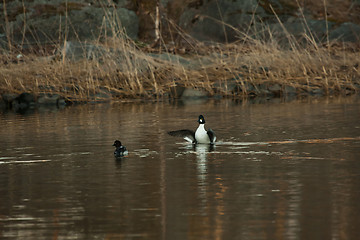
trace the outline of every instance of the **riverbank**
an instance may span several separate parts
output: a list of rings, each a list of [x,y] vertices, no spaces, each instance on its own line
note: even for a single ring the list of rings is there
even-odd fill
[[[328,17],[315,15],[322,8],[311,4],[291,6],[290,2],[264,4],[246,1],[199,1],[195,4],[184,4],[181,0],[164,1],[140,1],[135,5],[128,1],[116,4],[76,2],[46,4],[36,1],[20,6],[15,2],[2,6],[6,17],[1,23],[4,27],[4,33],[0,33],[0,105],[17,110],[34,105],[64,105],[79,102],[100,102],[120,99],[231,98],[301,96],[317,96],[350,95],[360,92],[360,69],[359,20],[355,13],[359,6],[349,1],[344,5],[332,2],[324,6]],[[342,8],[350,14],[346,16],[332,10]]]
[[[0,78],[4,80],[0,84],[1,100],[6,107],[14,109],[28,107],[33,103],[62,105],[77,102],[98,102],[129,98],[155,99],[164,98],[197,98],[220,97],[238,98],[251,97],[270,97],[314,95],[322,96],[333,95],[349,95],[360,92],[360,66],[359,49],[355,44],[322,46],[308,44],[304,45],[293,45],[292,49],[279,47],[277,43],[258,41],[253,39],[229,44],[206,45],[197,41],[192,48],[185,48],[174,51],[164,48],[160,50],[142,46],[128,39],[117,38],[105,43],[93,43],[65,42],[62,48],[47,50],[47,53],[53,52],[57,54],[44,54],[34,48],[30,53],[14,52],[1,55]]]

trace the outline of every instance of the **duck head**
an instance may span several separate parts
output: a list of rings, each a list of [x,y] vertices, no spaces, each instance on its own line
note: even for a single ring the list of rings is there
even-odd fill
[[[116,140],[112,146],[114,146],[118,148],[118,147],[122,146],[121,142],[118,140]]]
[[[205,124],[205,120],[203,116],[204,115],[199,115],[198,122],[200,124]]]

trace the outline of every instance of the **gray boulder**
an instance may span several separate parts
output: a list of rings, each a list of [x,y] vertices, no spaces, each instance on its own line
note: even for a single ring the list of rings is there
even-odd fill
[[[181,85],[177,85],[170,88],[170,96],[174,98],[180,98],[182,95],[185,89],[185,87]]]
[[[226,0],[222,1],[206,1],[199,7],[186,9],[180,17],[179,21],[179,25],[186,30],[187,30],[190,35],[201,41],[213,41],[224,42],[229,41],[229,42],[237,40],[239,36],[239,31],[234,31],[233,27],[241,30],[245,30],[248,27],[252,20],[252,13],[262,16],[267,15],[263,9],[259,7],[256,0],[245,0],[235,1]]]
[[[26,109],[35,105],[35,97],[33,94],[24,92],[26,93],[24,93],[21,94],[12,101],[12,108],[16,111]]]
[[[293,38],[290,40],[297,40],[297,42],[301,42],[306,43],[309,39],[313,40],[318,43],[325,42],[327,38],[328,32],[333,28],[334,24],[330,22],[326,22],[325,20],[304,19],[292,17],[289,17],[286,21],[281,23],[277,22],[269,25],[269,28],[272,33],[273,38],[274,37],[282,43],[287,45],[289,42],[289,33]]]
[[[111,101],[112,97],[112,93],[108,90],[104,88],[101,89],[96,92],[97,93],[91,94],[90,95],[91,99],[92,97],[93,102],[106,102]]]
[[[40,96],[39,96],[37,100],[37,103],[41,105],[54,105],[54,106],[58,105],[60,98],[61,100],[60,95],[56,94],[44,94]]]
[[[196,89],[189,88],[185,88],[183,92],[181,98],[185,99],[190,98],[206,98],[208,97],[208,93],[204,91]]]
[[[293,86],[289,85],[285,85],[283,88],[285,89],[283,91],[285,95],[296,95],[297,93],[297,89]]]
[[[147,72],[149,67],[149,57],[141,52],[135,53],[127,49],[117,48],[112,48],[104,46],[100,44],[94,44],[85,42],[69,41],[65,41],[63,48],[59,52],[60,57],[72,61],[77,61],[85,59],[88,60],[96,61],[100,63],[110,63],[110,65],[104,64],[102,66],[105,71],[108,68],[109,71],[113,71],[115,66],[118,71],[125,72],[129,71],[133,72],[136,71],[140,74]]]
[[[227,95],[232,95],[238,92],[239,92],[239,85],[236,79],[231,79],[224,81],[220,81],[216,82],[213,86],[215,91],[216,92]]]
[[[348,42],[359,42],[360,40],[360,26],[356,24],[348,22],[344,23],[343,23],[338,27],[330,32],[329,37],[330,40],[338,40]]]
[[[6,93],[2,94],[2,99],[6,105],[7,107],[11,107],[12,103],[18,96],[17,94],[11,93]]]
[[[272,39],[270,36],[280,41],[280,45],[289,46],[289,34],[291,37],[291,41],[295,40],[301,43],[309,43],[309,38],[317,43],[322,43],[328,40],[337,40],[354,42],[359,41],[360,26],[353,23],[343,23],[338,28],[336,23],[322,19],[315,19],[311,9],[304,9],[300,10],[297,5],[289,1],[271,0],[266,1],[248,0],[239,0],[235,1],[231,0],[215,1],[198,1],[197,4],[189,4],[184,10],[179,19],[179,25],[189,33],[193,37],[200,41],[231,42],[237,40],[244,36],[264,40]]]
[[[90,43],[73,41],[65,41],[62,49],[61,50],[61,56],[73,61],[77,61],[82,59],[93,60],[98,60],[102,58],[109,51],[99,45],[95,45]]]
[[[0,97],[0,110],[2,110],[6,108],[6,104],[2,97]]]
[[[176,55],[168,53],[163,53],[159,54],[153,53],[149,53],[149,56],[156,59],[160,59],[160,60],[169,62],[171,64],[176,64],[174,65],[180,64],[184,66],[185,67],[191,64],[190,60],[187,59],[178,55]]]
[[[280,84],[276,83],[274,84],[272,84],[268,86],[268,90],[273,94],[277,96],[281,94],[282,90],[282,88]]]

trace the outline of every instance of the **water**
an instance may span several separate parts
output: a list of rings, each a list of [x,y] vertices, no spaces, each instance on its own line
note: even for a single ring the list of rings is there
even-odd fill
[[[0,113],[0,239],[359,239],[360,213],[360,97],[350,98],[310,99],[286,102],[278,100],[262,103],[253,103],[248,101],[218,100],[187,102],[136,102],[73,106],[60,110],[42,109],[26,114]],[[214,147],[203,145],[193,146],[180,139],[167,135],[167,131],[187,128],[195,130],[199,113],[205,116],[207,128],[211,127],[216,132],[218,141]],[[117,138],[130,150],[129,155],[121,160],[114,160],[112,143]]]

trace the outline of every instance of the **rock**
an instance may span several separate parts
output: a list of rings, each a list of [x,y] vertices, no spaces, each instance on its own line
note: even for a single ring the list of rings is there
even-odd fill
[[[204,91],[199,90],[195,89],[186,88],[183,92],[182,96],[180,97],[183,98],[207,98],[208,96],[208,94]]]
[[[330,40],[337,40],[351,42],[359,42],[360,36],[360,26],[356,24],[349,22],[345,22],[347,23],[343,23],[338,27],[330,32],[329,37]]]
[[[103,92],[99,92],[95,94],[94,97],[96,101],[107,101],[111,100],[112,96],[108,93]]]
[[[107,52],[107,50],[99,45],[87,44],[89,43],[84,42],[84,43],[72,41],[65,41],[62,49],[61,52],[62,57],[65,57],[73,61],[77,61],[81,59],[96,60],[98,60],[105,56]]]
[[[285,85],[284,88],[284,94],[287,95],[296,95],[297,91],[295,87],[289,85]]]
[[[39,90],[50,91],[56,91],[55,87],[54,86],[46,85],[39,85],[38,88]]]
[[[185,89],[185,87],[180,85],[176,85],[176,86],[170,88],[170,96],[174,98],[180,98],[182,96]]]
[[[177,65],[181,64],[184,68],[194,70],[201,69],[205,66],[209,66],[207,65],[213,64],[214,57],[212,56],[205,56],[197,58],[192,59],[190,58],[186,58],[181,56],[168,53],[157,54],[153,53],[149,53],[148,55],[153,58],[162,60],[163,61],[169,62],[169,64]]]
[[[290,17],[283,23],[278,23],[278,22],[268,25],[274,37],[282,44],[288,46],[289,44],[288,33],[295,37],[294,38],[298,40],[298,42],[308,43],[310,41],[304,37],[306,36],[313,37],[313,40],[318,43],[325,42],[328,31],[330,29],[334,26],[334,23],[328,22],[322,20],[306,19],[305,22],[302,18]],[[286,30],[285,32],[284,27]]]
[[[311,95],[323,96],[324,94],[324,90],[319,88],[315,88],[317,89],[312,89],[310,92]]]
[[[33,94],[25,92],[25,93],[20,94],[15,100],[19,101],[17,102],[25,103],[30,105],[30,104],[35,102],[35,96]]]
[[[100,63],[107,59],[112,61],[116,65],[117,71],[121,72],[128,71],[136,71],[140,73],[146,73],[149,69],[148,56],[138,52],[138,54],[125,49],[117,48],[111,48],[104,46],[100,44],[95,45],[84,42],[69,41],[65,41],[63,47],[59,52],[61,56],[69,60],[74,61],[78,61],[84,59],[96,61]]]
[[[111,23],[108,27],[111,27],[111,24],[117,24],[120,23],[121,25],[116,27],[119,28],[124,28],[124,30],[127,36],[134,40],[138,38],[139,26],[139,20],[135,12],[124,8],[120,8],[116,9],[116,16],[114,16],[113,22],[109,21]]]
[[[112,95],[110,91],[104,88],[101,89],[94,94],[90,95],[90,97],[94,99],[95,102],[106,102],[111,100],[112,99]]]
[[[273,84],[269,86],[268,85],[268,90],[273,94],[277,96],[279,96],[281,94],[282,88],[280,85],[280,84],[275,83],[277,84]]]
[[[357,21],[357,8],[359,0],[331,1],[326,4],[329,10],[328,21],[323,20],[323,5],[315,2],[302,5],[301,12],[298,5],[295,1],[273,0],[225,0],[221,1],[209,0],[160,0],[161,5],[160,9],[162,26],[168,26],[166,18],[178,25],[197,40],[205,41],[226,42],[236,41],[243,36],[264,40],[269,36],[268,31],[286,41],[287,37],[283,30],[285,26],[286,31],[305,41],[304,33],[320,42],[326,40],[326,36],[330,31],[331,39],[338,39],[342,41],[356,41],[359,31],[357,25],[349,21]],[[131,38],[136,40],[140,34],[146,42],[154,38],[154,29],[155,1],[118,0],[114,1],[56,1],[34,0],[30,1],[6,1],[7,18],[0,18],[0,26],[8,26],[13,45],[22,44],[25,38],[27,44],[21,46],[25,47],[32,44],[43,44],[58,40],[81,41],[101,41],[115,34],[123,38],[122,29]],[[176,34],[170,33],[163,27],[162,32],[165,41],[177,41]],[[7,47],[7,37],[5,33],[0,33],[0,46]],[[336,24],[349,20],[342,25],[335,29]]]
[[[82,90],[84,89],[80,86],[75,84],[73,84],[69,86],[64,86],[61,91],[61,92],[66,93],[78,93]]]
[[[242,82],[242,83],[238,85],[242,92],[245,93],[249,94],[250,93],[254,93],[256,89],[255,88],[253,84],[248,82]]]
[[[26,109],[35,105],[35,97],[33,94],[24,92],[26,93],[24,93],[21,94],[12,101],[12,108],[16,111]]]
[[[25,1],[26,15],[22,9],[23,6],[18,3],[14,2],[13,7],[21,10],[13,13],[13,15],[10,20],[13,44],[20,43],[25,37],[27,44],[32,43],[36,44],[48,42],[50,38],[51,40],[58,39],[66,33],[66,39],[79,41],[103,39],[107,37],[113,37],[114,33],[118,34],[123,29],[130,38],[137,39],[139,28],[139,20],[135,12],[124,8],[118,7],[114,8],[110,5],[106,6],[98,4],[89,4],[85,2],[70,2],[66,3],[62,1],[54,1],[50,3],[49,1]]]
[[[190,65],[190,61],[185,58],[178,55],[176,55],[168,53],[157,54],[153,53],[149,53],[148,55],[154,58],[160,59],[164,61],[167,61],[173,64],[180,64],[186,67],[186,66]]]
[[[54,105],[54,106],[58,105],[58,101],[60,100],[60,95],[56,94],[47,94],[43,95],[39,97],[38,96],[37,102],[38,104],[47,105]]]
[[[330,39],[339,39],[342,41],[356,41],[360,32],[359,26],[353,23],[344,23],[340,27],[335,29],[336,23],[322,19],[314,19],[314,14],[305,9],[301,15],[297,6],[285,1],[272,0],[266,1],[252,1],[239,0],[237,1],[199,1],[198,5],[192,4],[189,8],[185,8],[179,20],[179,25],[183,28],[187,30],[190,35],[201,41],[229,42],[237,40],[242,31],[248,35],[257,39],[262,39],[266,40],[269,35],[266,31],[260,31],[268,26],[273,37],[279,40],[281,44],[289,45],[288,34],[292,35],[300,42],[307,43],[310,41],[304,36],[308,36],[318,43],[325,42],[330,31]],[[280,19],[281,23],[277,20],[272,9],[275,11]],[[256,19],[266,19],[266,21],[261,22]],[[228,26],[228,25],[238,29],[238,32]],[[254,14],[258,17],[253,18]],[[252,27],[249,28],[250,22]],[[302,16],[304,13],[305,19]]]
[[[7,107],[10,108],[12,104],[12,103],[18,96],[17,94],[9,93],[4,93],[3,95],[2,93],[2,98]]]
[[[6,104],[2,97],[0,97],[0,110],[6,109]]]
[[[61,98],[59,99],[57,105],[58,103],[58,107],[63,107],[67,104],[66,103],[65,99]]]
[[[236,93],[240,91],[239,86],[236,80],[234,79],[230,79],[226,81],[219,81],[214,84],[215,92],[219,92],[224,94],[226,95],[230,95]]]
[[[256,94],[257,92],[256,96],[257,95],[265,96],[273,94],[268,90],[268,88],[267,84],[259,84],[256,89]]]
[[[232,41],[238,40],[239,33],[232,28],[227,26],[227,24],[239,29],[242,30],[246,29],[254,18],[250,12],[261,18],[267,15],[261,7],[257,7],[258,3],[254,0],[241,0],[239,1],[203,1],[195,6],[190,6],[187,10],[186,8],[180,17],[179,24],[183,29],[187,30],[190,35],[198,40],[203,41],[231,42]]]
[[[72,41],[64,41],[63,47],[60,49],[61,58],[65,58],[69,60],[76,61],[83,59],[87,59],[89,60],[94,58],[97,59],[102,55],[106,52],[101,50],[93,52],[94,48],[101,49],[91,44],[84,43]]]
[[[300,15],[298,6],[287,1],[273,0],[262,1],[248,0],[242,0],[232,1],[195,1],[182,11],[179,21],[179,25],[189,33],[193,37],[201,41],[230,42],[238,40],[243,32],[248,36],[258,39],[268,40],[269,35],[267,31],[262,31],[268,27],[273,37],[284,40],[282,42],[288,44],[288,34],[294,35],[296,39],[302,40],[304,42],[308,42],[304,35],[314,37],[315,42],[320,42],[325,41],[328,33],[336,24],[329,21],[314,19],[313,14],[305,9]],[[276,18],[280,18],[281,24]],[[304,13],[305,19],[302,16]],[[277,16],[273,12],[275,11]]]
[[[306,19],[306,22],[308,27],[311,32],[311,35],[309,33],[307,30],[303,32],[309,35],[309,36],[314,36],[316,42],[325,42],[326,38],[327,35],[329,31],[334,28],[335,24],[335,23],[328,21],[324,20]]]

